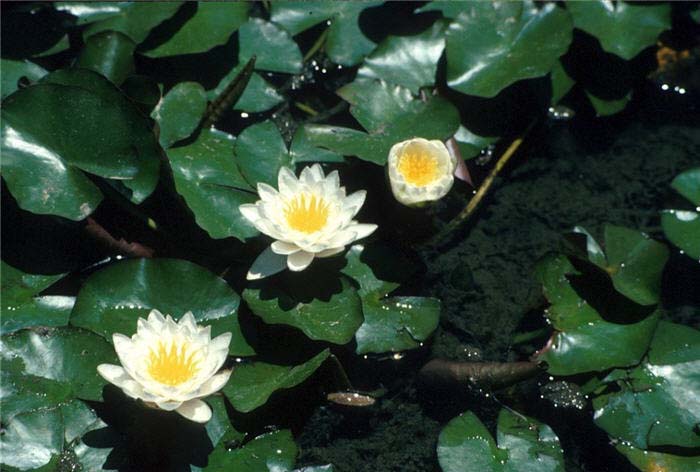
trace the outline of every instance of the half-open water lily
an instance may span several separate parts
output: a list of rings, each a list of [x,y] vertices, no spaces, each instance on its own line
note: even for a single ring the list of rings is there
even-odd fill
[[[298,179],[289,168],[281,167],[278,176],[278,190],[264,183],[259,183],[257,189],[261,199],[254,204],[245,204],[240,206],[241,213],[261,232],[275,239],[271,246],[272,252],[286,257],[287,267],[293,271],[301,271],[308,267],[315,257],[324,258],[340,253],[346,246],[354,241],[369,236],[378,226],[374,224],[362,224],[353,219],[365,201],[366,193],[363,189],[346,196],[345,187],[340,186],[338,172],[334,171],[325,176],[320,164],[315,164],[302,170]],[[248,278],[258,278],[249,274]]]
[[[388,160],[388,171],[391,188],[396,199],[402,204],[411,206],[425,202],[438,200],[448,193],[454,182],[454,174],[457,163],[455,156],[451,155],[443,142],[438,140],[428,140],[421,138],[415,138],[395,144],[390,150]]]
[[[211,328],[198,326],[192,313],[188,312],[176,323],[171,316],[164,317],[158,310],[152,310],[147,319],[139,318],[136,332],[131,338],[119,333],[113,334],[113,343],[121,365],[101,364],[97,369],[100,375],[108,381],[119,387],[130,397],[143,400],[149,405],[168,411],[174,410],[186,418],[199,423],[207,422],[213,416],[210,407],[201,399],[221,389],[227,382],[231,374],[230,370],[219,371],[226,360],[232,335],[228,332],[211,339]]]

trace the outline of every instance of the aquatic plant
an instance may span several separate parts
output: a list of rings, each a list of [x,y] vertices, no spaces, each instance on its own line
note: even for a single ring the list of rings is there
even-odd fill
[[[690,7],[609,2],[429,2],[422,4],[379,2],[27,2],[2,5],[2,177],[4,233],[14,236],[3,246],[1,335],[0,458],[4,470],[156,470],[317,471],[348,470],[349,465],[299,457],[298,432],[327,404],[354,422],[417,384],[424,393],[455,386],[459,398],[472,390],[485,399],[543,374],[579,393],[577,406],[593,409],[586,420],[608,434],[616,450],[639,470],[697,470],[700,355],[697,329],[664,318],[662,281],[670,253],[664,237],[696,262],[700,257],[698,169],[684,169],[670,184],[675,191],[653,235],[615,225],[605,226],[603,243],[579,226],[533,270],[545,300],[535,308],[541,327],[518,335],[534,344],[520,359],[426,359],[447,304],[422,288],[424,261],[459,236],[478,211],[505,168],[537,129],[579,116],[601,120],[624,111],[637,92],[659,37],[677,16],[690,20]],[[428,438],[431,466],[449,472],[476,470],[562,470],[569,455],[554,429],[513,399],[499,401],[497,420],[476,409],[444,421],[442,432]],[[657,59],[657,81],[673,61]],[[412,361],[410,372],[394,370],[403,358]],[[439,392],[433,399],[449,404],[454,399]],[[626,73],[610,77],[609,67]],[[689,93],[679,84],[672,93]]]

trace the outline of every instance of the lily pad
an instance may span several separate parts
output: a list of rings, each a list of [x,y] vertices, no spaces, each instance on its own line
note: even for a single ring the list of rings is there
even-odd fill
[[[526,416],[503,409],[498,416],[498,446],[489,432],[480,420],[471,412],[467,412],[451,420],[442,431],[438,440],[438,458],[443,472],[466,472],[476,470],[495,472],[564,472],[564,461],[559,440],[550,427]]]
[[[205,269],[188,261],[172,259],[142,259],[119,262],[95,273],[88,278],[79,292],[71,320],[72,325],[86,328],[110,340],[115,332],[130,336],[136,332],[137,319],[146,317],[152,308],[178,319],[190,310],[199,323],[212,326],[212,337],[228,331],[233,334],[230,349],[231,355],[253,355],[253,351],[246,341],[238,325],[237,312],[240,300],[238,295],[221,279]]]
[[[422,87],[434,85],[437,65],[445,46],[445,36],[446,22],[438,21],[420,34],[412,36],[389,36],[367,57],[358,72],[358,76],[370,78],[381,79],[389,83],[400,85],[409,89],[415,94]]]
[[[486,137],[475,134],[463,126],[461,124],[454,136],[455,141],[456,141],[463,159],[467,160],[478,156],[482,150],[499,140],[499,137]]]
[[[243,24],[247,21],[249,5],[245,2],[198,2],[195,14],[169,39],[153,49],[143,52],[148,57],[160,57],[200,53],[208,51],[212,48],[226,43],[231,35]]]
[[[199,83],[191,82],[181,82],[171,89],[162,99],[153,111],[151,115],[159,125],[160,129],[159,141],[162,147],[167,149],[176,142],[190,136],[200,123],[207,106],[206,94],[203,87]]]
[[[152,193],[158,182],[160,163],[160,149],[153,133],[151,121],[147,117],[143,116],[137,107],[129,100],[110,82],[99,74],[86,69],[63,69],[51,73],[43,78],[42,82],[79,87],[92,93],[101,100],[103,109],[94,111],[103,113],[107,111],[118,112],[122,115],[130,128],[129,134],[130,140],[128,152],[135,157],[137,165],[137,174],[132,178],[119,180],[125,187],[131,190],[130,198],[133,203],[141,203]],[[104,132],[99,132],[90,138],[101,143],[101,139],[107,139]],[[70,142],[78,147],[79,143]]]
[[[240,472],[268,472],[287,471],[292,469],[298,453],[297,447],[289,430],[280,430],[258,436],[240,448],[232,449],[228,448],[224,445],[225,441],[216,448],[209,457],[207,467],[201,470],[207,472],[230,470]]]
[[[572,39],[573,24],[570,15],[563,9],[553,4],[546,4],[539,8],[530,0],[522,2],[471,2],[462,4],[464,11],[458,15],[450,25],[446,37],[447,77],[448,85],[454,89],[466,94],[484,97],[493,97],[506,87],[520,80],[542,76],[550,72],[557,63],[557,59],[567,51]]]
[[[364,247],[360,245],[353,245],[346,255],[347,263],[342,272],[355,280],[360,286],[358,293],[362,301],[364,321],[355,335],[357,346],[356,350],[357,354],[396,352],[419,347],[432,333],[437,328],[441,309],[441,302],[435,298],[398,296],[386,298],[386,295],[398,287],[398,284],[377,279],[371,268],[360,260]]]
[[[284,101],[284,97],[279,94],[273,86],[266,81],[257,73],[253,73],[247,86],[240,98],[236,103],[232,105],[233,109],[245,112],[254,113],[258,113],[266,111]],[[243,69],[243,65],[239,64],[230,71],[220,82],[215,89],[207,91],[207,96],[210,101],[214,100],[223,92],[226,87]]]
[[[700,469],[700,456],[696,455],[684,456],[654,451],[642,450],[619,442],[615,447],[621,453],[636,467],[641,471],[655,471],[694,472]]]
[[[365,1],[361,2],[292,1],[287,2],[272,2],[271,7],[271,20],[285,28],[293,36],[325,20],[330,20],[326,42],[326,53],[333,62],[346,66],[352,66],[358,64],[364,56],[374,49],[375,44],[362,33],[358,23],[359,15],[367,8],[380,5],[382,2]]]
[[[116,356],[112,347],[102,338],[92,333],[80,329],[64,327],[51,330],[34,331],[26,330],[3,336],[0,340],[0,355],[3,361],[3,369],[8,369],[16,375],[43,377],[71,386],[73,396],[90,400],[101,400],[102,387],[106,383],[98,374],[96,368],[100,363],[116,363]]]
[[[661,446],[700,447],[700,402],[696,393],[700,388],[700,332],[689,327],[661,321],[652,342],[649,357],[644,363],[632,369],[611,372],[604,381],[611,389],[594,398],[593,405],[595,410],[594,419],[597,425],[602,428],[612,437],[621,439],[640,449],[647,449],[651,446]]]
[[[323,125],[306,126],[304,130],[305,136],[311,144],[342,154],[355,156],[380,165],[385,165],[389,150],[395,143],[418,136],[428,139],[445,140],[454,135],[459,126],[460,119],[457,110],[450,102],[439,96],[430,97],[425,101],[414,98],[409,90],[399,86],[393,86],[381,81],[364,79],[360,79],[343,87],[337,93],[351,104],[350,112],[369,133],[342,127]]]
[[[37,296],[40,292],[49,287],[66,274],[61,274],[49,276],[26,274],[10,266],[3,261],[0,273],[2,289],[2,319],[0,323],[0,334],[6,334],[24,328],[35,326],[42,326],[49,327],[66,325],[75,301],[75,297],[50,295],[46,296]]]
[[[0,60],[0,68],[2,71],[0,90],[2,99],[19,89],[19,82],[22,78],[26,78],[30,83],[38,81],[42,77],[47,74],[47,71],[38,65],[27,60],[12,60],[4,58]]]
[[[173,173],[176,188],[194,214],[197,224],[209,233],[212,238],[224,238],[233,236],[241,240],[257,235],[257,231],[240,213],[238,209],[240,204],[253,202],[257,199],[252,189],[242,176],[236,165],[233,152],[234,138],[226,133],[210,129],[201,132],[196,141],[188,145],[169,149],[167,153]]]
[[[256,56],[255,69],[274,72],[294,74],[301,72],[302,66],[302,55],[298,46],[289,33],[273,23],[256,18],[252,18],[239,29],[239,64],[246,64],[252,56]]]
[[[257,362],[236,366],[227,385],[223,388],[223,392],[236,410],[245,413],[249,412],[265,404],[273,393],[278,390],[292,388],[300,384],[312,375],[323,363],[329,355],[329,351],[326,349],[306,362],[296,366],[283,366],[270,364],[262,362]]]
[[[574,26],[596,37],[605,51],[615,54],[626,60],[630,60],[647,47],[654,45],[659,34],[663,31],[671,27],[671,9],[669,4],[642,5],[619,1],[614,3],[609,0],[596,0],[589,2],[570,2],[565,5],[573,18]]]
[[[90,23],[83,33],[83,39],[88,40],[90,36],[106,31],[114,31],[122,33],[132,39],[134,43],[139,44],[144,41],[152,29],[175,14],[184,2],[102,2],[98,5],[94,2],[78,2],[78,4],[64,3],[57,7],[78,17],[78,23]]]
[[[674,178],[671,185],[678,193],[686,198],[696,208],[692,210],[679,209],[665,210],[661,211],[661,221],[664,232],[668,239],[690,257],[696,260],[700,260],[700,168],[696,168],[685,171]]]
[[[14,368],[6,363],[4,368],[0,375],[2,383],[2,392],[0,396],[0,406],[3,412],[3,422],[5,423],[18,414],[31,411],[51,408],[72,398],[73,394],[71,386],[66,383],[42,377],[23,374],[18,371],[22,368]]]
[[[345,344],[350,342],[363,321],[361,299],[348,279],[342,276],[338,278],[328,277],[304,277],[305,274],[292,274],[296,277],[285,277],[281,280],[277,279],[272,282],[244,290],[242,296],[251,310],[269,324],[285,324],[298,328],[311,339],[325,341],[337,344]]]
[[[282,166],[290,167],[291,159],[277,127],[272,121],[267,120],[248,127],[239,135],[235,145],[236,162],[243,176],[250,185],[254,186],[258,183],[262,182],[276,187],[279,170]]]
[[[588,91],[585,91],[598,117],[610,116],[619,113],[624,110],[631,99],[631,92],[619,99],[612,99],[608,100],[600,98]]]
[[[107,78],[116,85],[120,85],[134,70],[134,52],[136,45],[128,36],[116,31],[105,31],[91,36],[87,39],[76,64],[79,67],[89,69],[99,73]]]
[[[557,105],[562,100],[575,84],[575,81],[568,74],[560,61],[557,61],[551,71],[550,77],[551,77],[552,90],[551,105]]]
[[[551,305],[545,313],[555,330],[551,344],[540,352],[538,359],[547,362],[548,372],[554,375],[569,375],[637,364],[646,352],[659,319],[659,310],[652,311],[638,320],[626,320],[625,324],[605,320],[591,304],[592,300],[586,300],[577,293],[568,277],[575,276],[579,273],[564,255],[545,257],[536,268],[537,277],[543,285],[544,294]]]

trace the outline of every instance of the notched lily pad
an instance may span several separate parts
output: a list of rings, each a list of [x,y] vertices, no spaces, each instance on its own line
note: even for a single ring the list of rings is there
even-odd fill
[[[301,72],[302,66],[302,54],[297,44],[286,31],[275,24],[256,18],[252,18],[239,29],[239,64],[245,64],[252,56],[256,56],[256,69],[274,72],[294,74]]]
[[[239,448],[229,448],[225,446],[225,440],[215,449],[209,457],[207,466],[203,468],[203,472],[211,472],[225,470],[230,470],[238,472],[285,471],[292,470],[298,451],[290,430],[281,430],[261,435]]]
[[[691,258],[700,261],[700,168],[695,168],[683,172],[674,178],[670,186],[689,201],[691,207],[695,205],[695,209],[680,209],[662,210],[661,215],[661,221],[664,232],[667,238]]]
[[[238,321],[237,314],[240,298],[224,281],[207,270],[188,261],[172,259],[142,259],[119,262],[95,273],[87,279],[79,293],[71,319],[71,324],[88,329],[110,340],[114,332],[130,336],[136,332],[137,319],[148,315],[152,308],[178,319],[190,310],[199,323],[212,326],[212,337],[230,331],[233,335],[229,351],[233,355],[250,355],[255,354],[243,336]]]
[[[0,60],[0,69],[2,70],[1,85],[0,87],[2,99],[19,89],[20,80],[24,78],[29,83],[36,82],[48,72],[38,65],[28,60],[13,60],[4,58]]]
[[[200,122],[207,106],[206,94],[203,87],[199,84],[194,82],[181,82],[171,89],[162,99],[153,111],[151,115],[159,125],[160,131],[159,141],[162,147],[166,149],[176,142],[190,136]]]

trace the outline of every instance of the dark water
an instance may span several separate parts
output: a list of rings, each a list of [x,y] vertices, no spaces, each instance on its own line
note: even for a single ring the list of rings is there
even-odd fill
[[[600,237],[604,223],[628,226],[661,238],[658,213],[673,196],[668,184],[677,173],[700,163],[700,129],[695,125],[690,102],[670,102],[651,91],[620,117],[595,121],[583,119],[571,122],[542,124],[528,137],[525,147],[502,177],[475,218],[443,247],[424,247],[420,255],[425,267],[412,282],[418,293],[442,298],[444,307],[440,327],[429,348],[398,361],[388,359],[372,365],[376,371],[368,381],[365,367],[356,368],[352,380],[370,390],[383,384],[389,391],[378,404],[365,411],[344,411],[325,406],[316,408],[300,437],[302,463],[332,462],[339,471],[437,471],[436,441],[443,423],[465,410],[472,410],[493,430],[502,403],[550,424],[561,440],[569,471],[628,471],[636,470],[610,445],[606,434],[593,425],[591,407],[555,406],[545,393],[554,386],[546,375],[501,392],[422,392],[416,385],[416,371],[428,358],[439,357],[457,360],[520,361],[543,345],[543,339],[514,347],[513,334],[543,326],[540,289],[532,274],[533,265],[541,256],[560,248],[561,234],[580,224]],[[674,250],[664,277],[664,307],[669,319],[700,328],[700,266]],[[438,212],[438,219],[454,214],[469,195],[465,185]]]

